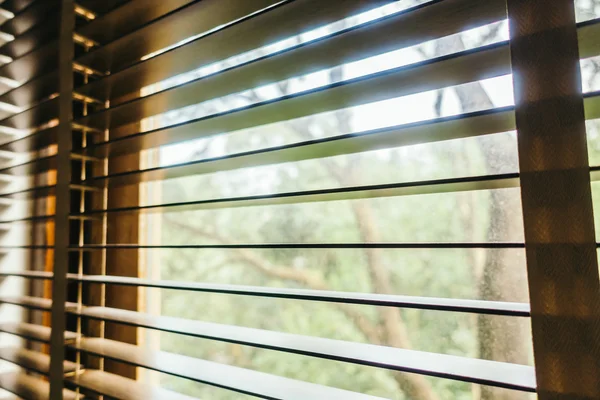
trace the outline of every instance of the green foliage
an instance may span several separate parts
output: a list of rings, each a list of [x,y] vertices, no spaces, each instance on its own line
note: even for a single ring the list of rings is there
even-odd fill
[[[457,210],[464,205],[464,194],[452,193],[417,196],[221,209],[168,214],[164,217],[162,242],[176,244],[228,242],[243,243],[281,243],[358,242],[363,240],[352,204],[361,201],[372,210],[372,217],[382,241],[404,242],[415,241],[485,241],[489,193],[476,193],[467,215],[479,225],[474,238],[466,237],[462,219]],[[359,342],[369,342],[354,320],[334,304],[238,296],[164,291],[162,299],[163,313],[172,316]],[[392,399],[404,398],[393,375],[388,371],[239,346],[164,335],[161,342],[164,350]],[[388,272],[393,294],[466,298],[478,298],[477,279],[469,262],[469,250],[381,250],[381,262]],[[304,190],[320,187],[334,187],[340,183],[324,172],[320,160],[275,167],[253,169],[260,182],[261,170],[269,177],[270,187],[255,183],[242,172],[220,173],[218,177],[198,176],[164,182],[163,191],[170,201]],[[374,292],[368,257],[364,250],[308,249],[277,249],[248,251],[269,269],[284,269],[314,277],[332,290]],[[304,283],[278,277],[262,270],[235,250],[187,250],[173,250],[164,257],[161,278],[168,279],[282,287],[308,287]],[[444,143],[427,148],[437,154],[426,154],[422,145],[411,149],[420,156],[408,158],[404,149],[390,156],[363,153],[360,158],[345,157],[334,161],[346,168],[353,165],[357,184],[386,182],[464,174],[462,170],[452,170],[457,157],[482,158],[469,152],[480,150],[475,147],[446,148],[454,144]],[[471,315],[402,309],[401,315],[414,349],[472,357],[478,357],[476,320]],[[438,379],[429,379],[440,398],[471,398],[471,385]],[[237,398],[229,393],[175,380],[165,380],[176,389],[202,398],[221,399]],[[381,317],[376,307],[354,306],[353,310],[364,317],[374,329],[382,329]],[[508,236],[505,240],[519,240]]]
[[[488,191],[450,193],[246,207],[234,207],[165,214],[162,221],[162,244],[255,243],[351,243],[373,239],[390,242],[452,242],[523,241],[519,207],[509,207],[520,202],[518,189],[500,189],[501,193]],[[486,274],[492,274],[494,280],[525,273],[523,251],[471,250],[380,250],[375,254],[362,249],[279,249],[263,250],[207,249],[176,249],[164,253],[160,270],[161,279],[278,287],[287,287],[362,292],[379,292],[383,284],[375,279],[375,265],[386,272],[385,283],[393,294],[495,300],[522,301],[522,297],[506,287],[483,291]],[[257,167],[169,180],[162,183],[163,202],[222,198],[457,177],[516,171],[516,135],[502,133],[484,137],[390,149],[366,151],[358,154]],[[166,291],[162,293],[162,313],[177,317],[357,342],[372,343],[369,333],[357,320],[357,316],[376,333],[379,345],[389,345],[383,313],[377,307],[357,306],[341,307],[335,304],[256,297]],[[207,340],[162,334],[161,347],[167,351],[390,399],[407,400],[401,388],[402,378],[389,371]],[[481,348],[501,349],[502,335],[510,333],[504,317],[488,317],[500,330],[492,339],[482,335],[475,315],[406,309],[398,311],[412,349],[468,357],[494,357],[531,363],[530,337],[517,338],[525,344],[526,354],[487,352]],[[251,129],[195,144],[204,158],[346,133],[353,120],[350,113],[334,113]],[[162,383],[180,392],[212,400],[240,399],[246,396],[167,376]],[[472,385],[448,380],[426,378],[438,399],[475,399],[477,391]],[[599,123],[589,124],[590,160],[600,160]],[[592,186],[597,204],[600,194],[600,185]],[[596,212],[596,226],[600,227],[600,212]],[[374,227],[367,238],[367,225]],[[590,14],[581,8],[579,16]]]

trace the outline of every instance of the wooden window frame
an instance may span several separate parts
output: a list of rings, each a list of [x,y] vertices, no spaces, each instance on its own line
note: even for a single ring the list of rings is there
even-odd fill
[[[514,79],[522,201],[536,373],[539,399],[599,399],[600,394],[600,286],[584,114],[574,9],[574,0],[507,0],[511,32],[510,50]],[[63,387],[64,338],[68,256],[69,200],[71,133],[73,83],[72,79],[74,10],[74,0],[62,0],[62,24],[60,36],[60,125],[58,148],[56,204],[53,294],[51,352],[51,398],[60,398]],[[106,249],[100,262],[91,262],[88,273],[140,277],[142,272],[139,249]],[[111,214],[92,235],[106,243],[139,243],[142,237],[139,214],[127,215]],[[139,310],[142,297],[139,287],[103,287],[97,292],[91,292],[90,304],[99,303],[110,307]],[[141,204],[140,184],[134,184],[117,188],[105,189],[97,200],[110,208]],[[140,344],[138,329],[110,323],[100,323],[101,336],[129,343]],[[108,170],[140,169],[140,153],[110,160]],[[138,379],[137,368],[107,361],[104,370],[134,379]]]
[[[522,202],[535,364],[539,399],[600,399],[600,286],[589,167],[574,0],[507,0],[511,36],[510,45],[513,74]]]

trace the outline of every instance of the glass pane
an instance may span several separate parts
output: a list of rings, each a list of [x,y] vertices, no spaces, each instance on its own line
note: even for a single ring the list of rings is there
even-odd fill
[[[577,22],[581,22],[593,19],[600,17],[600,0],[575,0],[576,18]]]
[[[166,212],[147,216],[149,245],[216,245],[222,248],[185,248],[155,249],[144,251],[147,275],[155,279],[254,286],[522,302],[528,301],[524,254],[521,248],[512,249],[232,248],[231,244],[398,243],[431,242],[523,242],[523,230],[519,188],[500,189],[352,199],[344,195],[334,199],[281,204],[277,200],[253,206],[244,203],[214,204],[212,209]],[[183,291],[148,289],[146,294],[148,311],[174,317],[447,354],[532,365],[531,332],[528,319],[449,312],[428,311]],[[476,136],[478,132],[465,132],[465,139],[390,148],[365,148],[357,153],[289,162],[282,159],[271,165],[248,167],[174,179],[149,184],[146,205],[226,198],[518,172],[515,132]],[[511,75],[505,76],[238,131],[159,148],[159,166],[201,160],[409,123],[512,105],[513,99]],[[531,395],[446,380],[396,373],[379,369],[164,333],[155,338],[163,350],[392,399],[529,399]],[[143,129],[165,126],[447,54],[507,39],[507,21],[500,22],[390,53],[219,98],[148,119]],[[258,51],[218,63],[145,89],[143,95],[214,73],[273,51],[334,32],[336,28],[327,27]],[[163,376],[160,382],[185,393],[212,399],[243,398],[234,393]],[[411,394],[406,387],[415,384],[421,389]],[[417,2],[396,2],[407,7]]]

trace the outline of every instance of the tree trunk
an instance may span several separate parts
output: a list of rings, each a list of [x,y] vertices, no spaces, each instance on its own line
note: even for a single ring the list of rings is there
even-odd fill
[[[478,319],[479,353],[480,358],[522,364],[529,364],[528,326],[522,318],[516,318],[480,315]],[[527,276],[522,257],[513,249],[493,249],[487,251],[485,264],[478,287],[481,299],[528,302]],[[507,189],[491,191],[489,203],[489,224],[486,239],[491,242],[523,236],[523,228],[519,222],[521,205],[519,197]],[[506,136],[500,140],[487,137],[478,138],[480,148],[484,156],[488,174],[498,174],[506,171],[506,165],[518,165],[516,145],[512,137]],[[475,107],[492,108],[493,104],[481,84],[473,84],[468,87],[455,87],[463,111],[471,111]],[[527,400],[529,395],[520,392],[496,389],[489,387],[481,387],[481,400]]]
[[[378,327],[382,334],[382,343],[388,346],[407,349],[411,349],[411,345],[405,324],[399,310],[393,307],[378,307],[379,320]],[[423,375],[393,372],[392,375],[407,398],[411,400],[439,400],[431,385]],[[390,284],[389,272],[383,263],[381,249],[372,248],[365,251],[373,292],[384,294],[394,294]],[[352,207],[359,231],[363,242],[380,242],[380,235],[371,209],[367,203],[361,200],[352,202]],[[325,159],[321,160],[322,165],[328,170],[332,177],[345,186],[355,186],[360,169],[360,155],[355,155],[351,163],[342,166]],[[337,132],[347,133],[352,131],[350,120],[352,114],[345,110],[340,110],[335,113]],[[312,139],[309,126],[303,121],[299,123],[291,121],[290,126],[305,140]],[[343,70],[341,66],[330,71],[330,82],[336,82],[343,79]],[[285,94],[285,87],[280,91]]]
[[[385,344],[392,347],[411,349],[411,344],[404,323],[401,318],[400,312],[397,308],[389,307],[378,307],[380,323],[383,327]],[[393,375],[399,386],[410,400],[437,400],[438,397],[425,377],[421,375],[396,372]],[[383,263],[381,249],[375,248],[365,249],[371,282],[375,293],[386,294],[394,294],[390,284],[389,272]],[[352,203],[353,209],[362,240],[367,243],[380,242],[380,238],[372,211],[368,204],[359,200]]]
[[[530,339],[529,327],[524,319],[519,318],[479,315],[478,322],[479,357],[484,359],[522,364],[529,364],[530,348],[527,343]],[[486,252],[484,266],[478,284],[480,298],[486,300],[500,300],[528,302],[527,276],[522,257],[517,251],[509,249],[491,249]],[[523,237],[523,225],[519,222],[521,205],[520,198],[507,189],[491,191],[489,201],[489,224],[487,232],[487,240],[492,242],[510,238]],[[508,136],[492,140],[491,136],[478,137],[479,146],[484,156],[487,173],[496,174],[506,172],[506,165],[518,165],[518,154],[514,139]],[[480,83],[472,83],[468,85],[456,86],[454,90],[460,102],[462,112],[466,112],[493,107],[493,103]],[[528,400],[528,394],[520,392],[481,386],[480,400]],[[440,40],[436,50],[439,53],[456,52],[466,49],[459,35]]]

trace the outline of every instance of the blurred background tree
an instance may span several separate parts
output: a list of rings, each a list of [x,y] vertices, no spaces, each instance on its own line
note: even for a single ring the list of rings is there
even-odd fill
[[[316,289],[528,302],[524,251],[512,249],[417,249],[395,250],[376,248],[350,249],[178,249],[165,251],[160,258],[160,278],[165,279]],[[168,244],[427,242],[498,242],[523,240],[520,198],[517,188],[471,192],[220,209],[161,214],[161,243]],[[165,315],[404,348],[532,365],[530,327],[526,319],[325,303],[166,291],[162,292],[162,311]],[[161,183],[162,203],[341,187],[513,172],[518,170],[515,134],[510,132],[453,141],[371,151],[342,156],[265,166],[169,180]],[[530,398],[529,394],[340,363],[218,342],[161,334],[161,348],[170,351],[392,399],[436,400],[441,399],[520,400]],[[185,159],[176,148],[162,150],[161,156],[181,162],[359,131],[365,116],[352,108],[187,143]],[[343,66],[190,107],[161,117],[161,124],[170,124],[344,80],[352,74],[347,66]],[[431,118],[498,107],[483,83],[477,82],[438,91],[418,104],[431,110]],[[454,35],[409,50],[420,61],[505,39],[506,22],[479,28],[476,33]],[[236,399],[242,396],[173,378],[165,378],[163,384],[200,398]],[[600,72],[600,60],[594,59],[584,63],[584,89],[597,89]],[[577,11],[579,21],[600,15],[600,0],[580,0]],[[589,123],[591,164],[600,159],[597,120]]]

